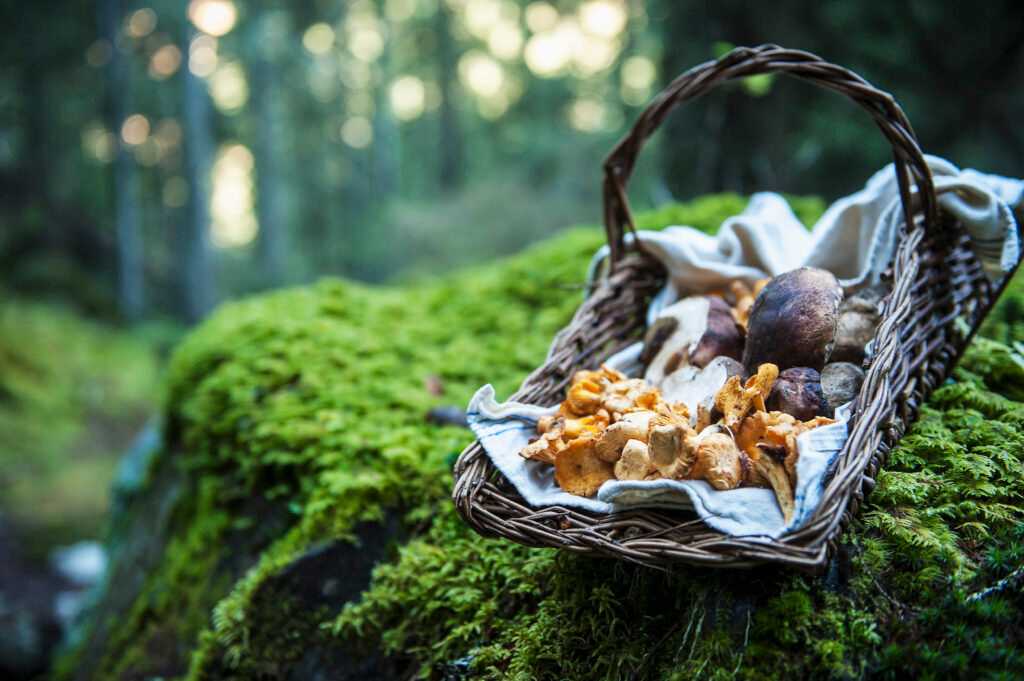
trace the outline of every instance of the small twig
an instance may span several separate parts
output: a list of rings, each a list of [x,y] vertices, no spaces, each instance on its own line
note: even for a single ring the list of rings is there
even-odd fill
[[[1024,577],[1024,564],[1005,577],[994,584],[984,589],[972,594],[965,599],[965,602],[972,603],[979,601],[991,594],[1001,592],[1017,581]]]

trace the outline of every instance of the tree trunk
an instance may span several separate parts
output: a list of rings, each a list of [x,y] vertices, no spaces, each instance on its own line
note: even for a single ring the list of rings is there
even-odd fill
[[[188,320],[194,322],[201,320],[213,306],[214,292],[210,246],[209,188],[213,149],[210,100],[205,81],[193,74],[187,66],[190,42],[197,33],[191,28],[186,31],[183,53],[186,66],[181,70],[183,79],[183,120],[186,179],[189,187],[189,199],[181,246],[181,281],[185,314]]]
[[[399,148],[399,133],[395,119],[392,113],[389,98],[389,85],[391,77],[391,35],[384,34],[384,49],[378,62],[379,78],[376,89],[375,108],[373,119],[373,136],[374,142],[371,147],[371,173],[373,202],[378,206],[384,203],[387,197],[396,192],[398,188]],[[385,26],[384,31],[391,30]]]
[[[124,50],[123,42],[119,37],[122,20],[125,13],[121,0],[103,0],[100,10],[101,33],[110,43],[111,55],[108,67],[108,121],[117,141],[117,151],[114,164],[114,214],[118,269],[118,303],[121,316],[128,321],[137,321],[144,311],[144,255],[138,208],[139,204],[138,175],[134,160],[121,135],[122,126],[130,111],[132,100],[129,54]]]
[[[252,47],[258,55],[253,64],[250,77],[256,120],[255,156],[257,191],[257,211],[260,230],[258,243],[259,257],[263,280],[270,286],[281,285],[285,275],[286,228],[281,199],[281,181],[278,161],[279,147],[276,142],[281,132],[279,128],[280,113],[277,103],[280,96],[276,67],[268,55],[266,46],[259,44],[264,25],[262,21],[256,23],[257,44]]]
[[[462,141],[454,93],[455,73],[455,57],[453,39],[450,33],[450,12],[445,2],[440,2],[436,14],[436,27],[435,34],[438,41],[438,80],[441,98],[439,113],[439,181],[440,189],[445,192],[457,189],[461,184],[463,178],[462,169]]]

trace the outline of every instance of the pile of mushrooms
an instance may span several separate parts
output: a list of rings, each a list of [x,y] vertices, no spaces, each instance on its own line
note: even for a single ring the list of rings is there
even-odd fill
[[[864,374],[860,367],[878,322],[878,305],[884,292],[872,288],[845,299],[839,283],[829,271],[802,268],[750,284],[736,280],[725,291],[684,298],[664,310],[646,332],[641,360],[645,367],[644,378],[630,378],[608,367],[577,373],[557,414],[540,420],[537,437],[522,450],[522,457],[554,465],[556,482],[568,493],[592,497],[606,480],[704,480],[718,491],[744,486],[771,487],[787,522],[792,518],[799,453],[796,438],[803,432],[831,422],[835,408],[857,397]]]

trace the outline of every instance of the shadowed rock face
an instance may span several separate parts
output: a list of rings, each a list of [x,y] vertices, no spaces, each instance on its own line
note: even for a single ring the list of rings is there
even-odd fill
[[[0,678],[15,680],[35,678],[47,670],[50,655],[61,637],[60,624],[54,612],[54,598],[58,591],[68,587],[67,581],[32,564],[21,555],[19,538],[15,536],[0,518]]]
[[[825,270],[804,267],[787,272],[772,279],[757,297],[750,314],[743,363],[752,374],[762,363],[774,363],[782,370],[792,367],[807,367],[820,371],[831,354],[837,327],[839,306],[842,300],[842,290],[835,276]]]

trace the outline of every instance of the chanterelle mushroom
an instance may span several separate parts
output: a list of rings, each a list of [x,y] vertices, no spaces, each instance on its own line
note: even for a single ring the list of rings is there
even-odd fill
[[[637,411],[624,414],[619,421],[608,426],[598,438],[596,446],[596,452],[599,457],[606,462],[613,463],[618,460],[628,440],[647,442],[649,426],[655,415],[653,411]]]
[[[665,423],[651,427],[649,434],[649,450],[651,461],[663,477],[671,479],[682,479],[688,476],[696,459],[696,432],[687,425],[679,423]]]
[[[715,406],[723,414],[723,424],[731,430],[735,429],[751,410],[755,408],[760,411],[765,411],[765,398],[769,395],[773,384],[778,375],[778,368],[773,364],[762,364],[758,369],[756,375],[752,376],[741,386],[739,376],[732,376],[719,391],[715,399]]]
[[[620,480],[644,480],[654,469],[650,459],[648,445],[638,440],[631,439],[625,445],[622,450],[621,456],[616,463],[614,469],[615,477]]]
[[[567,447],[557,455],[554,463],[556,483],[564,490],[572,494],[588,497],[594,495],[605,481],[615,478],[613,465],[600,459],[596,454],[594,438],[589,437],[580,437],[570,442]]]
[[[769,482],[775,494],[786,523],[791,521],[795,509],[795,505],[793,488],[780,457],[785,456],[785,448],[768,445],[761,445],[763,454],[753,463],[760,475]]]
[[[705,437],[701,437],[696,448],[696,460],[690,472],[689,477],[695,479],[704,479],[716,489],[721,490],[728,490],[738,487],[742,479],[742,465],[740,452],[732,438],[726,433],[714,433]]]

